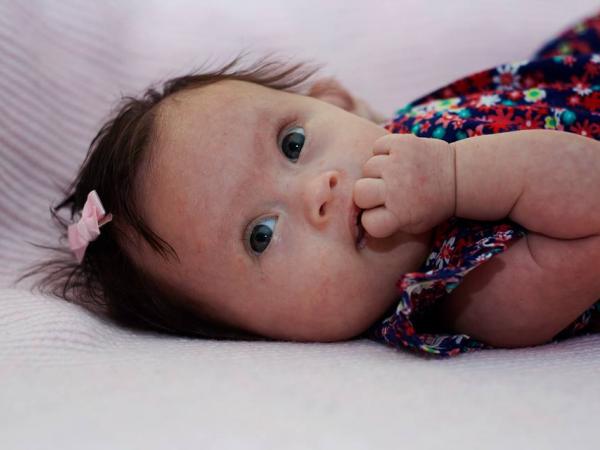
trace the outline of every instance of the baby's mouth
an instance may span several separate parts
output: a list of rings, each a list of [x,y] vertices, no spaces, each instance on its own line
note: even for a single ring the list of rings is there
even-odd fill
[[[358,232],[356,241],[356,245],[358,249],[361,249],[365,247],[366,243],[366,232],[363,227],[361,221],[362,215],[364,211],[362,208],[357,216],[357,223],[356,223],[358,230]]]

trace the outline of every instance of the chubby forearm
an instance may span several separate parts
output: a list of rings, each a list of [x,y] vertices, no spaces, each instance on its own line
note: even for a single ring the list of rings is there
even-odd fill
[[[455,149],[456,181],[456,216],[478,220],[496,220],[507,217],[528,229],[554,238],[571,239],[600,235],[600,143],[592,139],[571,133],[548,130],[528,130],[473,137],[450,144]]]

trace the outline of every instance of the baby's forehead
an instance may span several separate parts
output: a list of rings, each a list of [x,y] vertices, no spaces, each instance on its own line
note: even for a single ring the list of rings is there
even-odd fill
[[[156,124],[156,143],[160,145],[166,142],[176,142],[192,134],[215,135],[247,133],[250,127],[260,126],[265,127],[272,121],[276,121],[277,112],[292,109],[301,95],[277,90],[254,83],[235,80],[225,80],[208,85],[179,92],[166,99],[159,107]]]
[[[235,80],[224,80],[207,85],[178,92],[167,98],[159,107],[154,127],[152,160],[160,165],[163,159],[169,159],[177,154],[190,153],[199,148],[217,149],[224,145],[238,144],[240,139],[246,139],[250,136],[259,137],[267,132],[276,123],[280,121],[278,111],[293,109],[289,107],[296,102],[285,95],[294,95],[253,83]]]
[[[168,97],[161,107],[168,111],[187,110],[203,110],[209,113],[217,111],[235,111],[241,109],[249,109],[280,100],[281,92],[274,89],[250,82],[237,80],[223,80],[204,86],[185,90]]]

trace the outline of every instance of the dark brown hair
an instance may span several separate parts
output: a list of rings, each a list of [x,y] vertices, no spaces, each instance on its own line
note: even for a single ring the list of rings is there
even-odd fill
[[[301,63],[292,64],[278,62],[269,57],[262,58],[253,64],[240,68],[244,55],[240,55],[216,70],[203,71],[199,70],[164,82],[161,88],[149,87],[140,97],[124,96],[120,105],[91,142],[87,155],[75,179],[65,192],[63,200],[49,210],[61,233],[58,247],[35,245],[53,251],[55,257],[32,266],[19,280],[32,276],[40,276],[33,288],[81,305],[96,313],[104,315],[123,325],[136,328],[151,329],[174,334],[219,339],[260,339],[260,337],[205,318],[171,293],[164,292],[150,275],[137,267],[124,250],[122,244],[131,238],[125,228],[132,230],[163,258],[179,260],[175,250],[146,224],[135,202],[134,181],[142,161],[146,158],[156,130],[157,110],[163,100],[179,92],[209,85],[224,80],[237,80],[255,83],[274,89],[296,92],[319,68]],[[91,190],[97,191],[106,209],[116,219],[102,227],[100,236],[88,246],[82,263],[78,265],[66,244],[68,226],[80,212]],[[66,219],[58,213],[63,209],[69,210],[70,218]]]

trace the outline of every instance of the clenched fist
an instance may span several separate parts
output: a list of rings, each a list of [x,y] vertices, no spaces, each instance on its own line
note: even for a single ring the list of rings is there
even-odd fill
[[[456,204],[455,148],[443,140],[428,138],[420,138],[410,134],[388,134],[376,140],[373,147],[373,155],[363,166],[363,177],[356,181],[353,193],[355,205],[365,210],[362,215],[361,222],[367,233],[377,238],[384,238],[399,232],[417,234],[425,232],[454,215]]]

